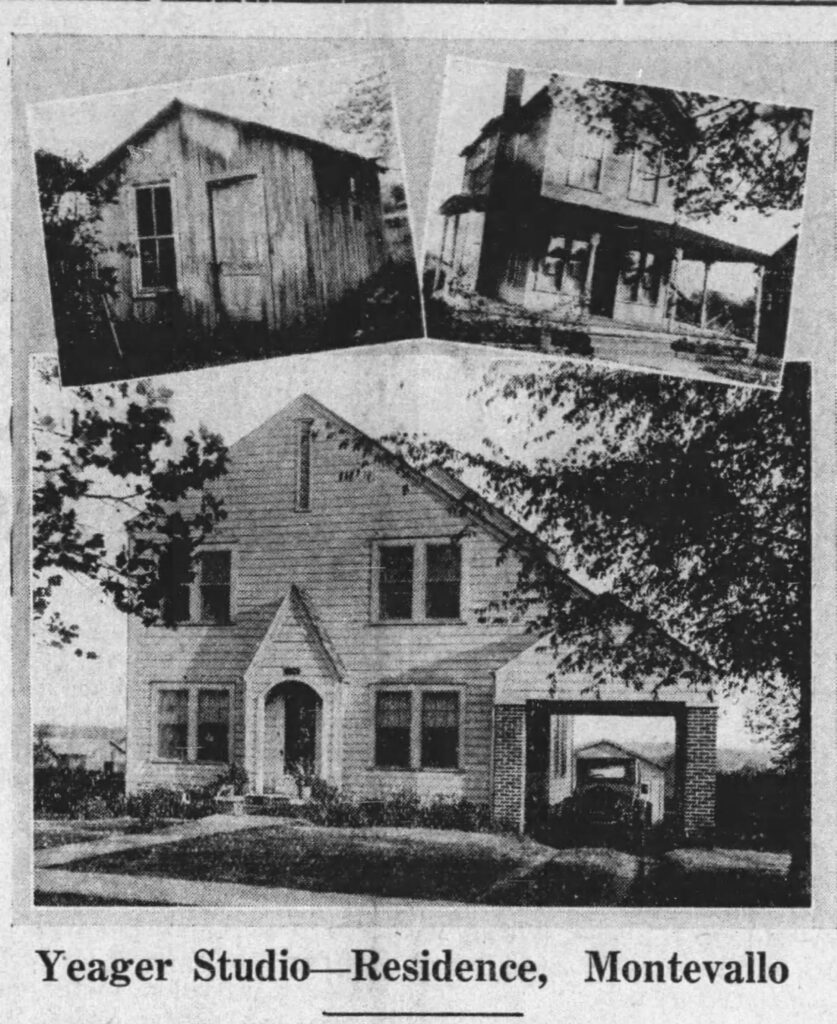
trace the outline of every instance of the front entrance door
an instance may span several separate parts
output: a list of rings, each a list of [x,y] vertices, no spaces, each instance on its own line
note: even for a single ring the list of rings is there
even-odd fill
[[[267,230],[264,196],[261,183],[254,175],[211,183],[209,189],[216,294],[220,315],[229,322],[253,324],[267,322]]]
[[[285,761],[286,771],[295,766],[313,771],[316,755],[317,697],[308,687],[289,693],[285,699],[285,716],[284,721]]]
[[[618,250],[608,247],[603,242],[597,250],[591,288],[590,309],[591,314],[609,318],[613,317],[615,299],[617,286],[620,272],[621,254]]]

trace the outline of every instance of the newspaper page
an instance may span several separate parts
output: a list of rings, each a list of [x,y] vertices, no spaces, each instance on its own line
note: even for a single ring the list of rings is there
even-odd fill
[[[89,1022],[544,1021],[826,1021],[834,1018],[835,898],[835,56],[837,15],[830,6],[250,4],[35,0],[0,4],[4,52],[2,354],[10,430],[3,440],[3,669],[3,987],[9,1020]]]

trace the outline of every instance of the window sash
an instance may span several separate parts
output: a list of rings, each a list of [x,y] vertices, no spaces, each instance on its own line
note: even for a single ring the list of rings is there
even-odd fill
[[[310,511],[311,488],[312,420],[300,421],[298,426],[297,449],[296,507],[300,511]]]
[[[139,271],[141,287],[145,289],[175,289],[177,281],[171,187],[167,184],[156,185],[140,186],[135,189],[136,225],[139,254]]]
[[[197,696],[197,726],[196,761],[225,762],[229,761],[229,731],[230,719],[229,694],[228,690],[208,689],[199,689]]]
[[[658,198],[660,171],[660,156],[653,159],[640,149],[635,149],[632,156],[631,169],[628,192],[628,197],[633,200],[649,204],[655,204]]]
[[[187,761],[188,757],[189,691],[185,688],[172,689],[168,688],[158,690],[157,725],[157,756],[169,760]]]
[[[421,743],[420,762],[422,768],[441,768],[452,769],[459,768],[459,697],[457,692],[431,692],[422,693]]]
[[[461,548],[456,544],[428,544],[425,549],[426,565],[425,592],[425,613],[427,618],[459,619],[460,613],[461,571]]]
[[[410,768],[411,764],[411,740],[412,696],[410,692],[378,692],[376,700],[375,741],[375,762],[378,767]]]
[[[415,561],[413,544],[407,545],[392,545],[382,546],[379,550],[379,615],[382,620],[410,620],[413,616],[413,596]]]
[[[231,553],[227,551],[205,551],[200,554],[200,620],[217,624],[226,624],[230,623],[231,599]]]

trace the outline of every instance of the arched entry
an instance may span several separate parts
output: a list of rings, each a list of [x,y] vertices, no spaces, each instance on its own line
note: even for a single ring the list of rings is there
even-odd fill
[[[300,681],[281,682],[270,689],[265,696],[263,727],[263,792],[297,796],[297,778],[322,775],[322,700],[313,688]]]

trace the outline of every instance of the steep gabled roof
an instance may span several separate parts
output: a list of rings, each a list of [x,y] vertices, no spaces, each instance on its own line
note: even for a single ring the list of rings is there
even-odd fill
[[[374,158],[364,157],[358,154],[297,133],[277,128],[262,122],[241,118],[175,98],[163,107],[147,121],[119,144],[104,157],[91,166],[88,173],[94,179],[107,173],[120,163],[132,146],[137,146],[169,121],[185,112],[190,112],[214,121],[232,125],[248,133],[318,151],[345,159],[349,159],[380,167]]]

